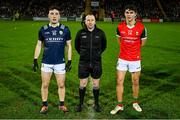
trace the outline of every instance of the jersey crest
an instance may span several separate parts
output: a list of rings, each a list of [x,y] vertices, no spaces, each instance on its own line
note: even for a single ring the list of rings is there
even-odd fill
[[[60,28],[64,30],[65,28],[65,27],[62,23],[60,27]]]
[[[63,35],[65,27],[65,25],[61,24],[60,28],[61,30],[59,32],[60,35]]]
[[[48,29],[48,26],[46,25],[44,26],[43,27],[44,30]]]
[[[62,29],[61,31],[60,29],[59,34],[62,35],[63,33]]]

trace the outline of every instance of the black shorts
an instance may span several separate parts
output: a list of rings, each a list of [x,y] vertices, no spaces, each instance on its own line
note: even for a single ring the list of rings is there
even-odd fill
[[[101,64],[91,65],[91,66],[88,64],[79,64],[78,69],[78,76],[81,80],[82,79],[89,77],[90,74],[91,76],[91,77],[95,79],[99,79],[101,77],[102,73],[102,65]]]

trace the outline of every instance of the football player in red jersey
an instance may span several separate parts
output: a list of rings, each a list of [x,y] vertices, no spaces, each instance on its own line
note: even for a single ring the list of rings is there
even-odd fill
[[[124,13],[125,17],[125,21],[124,21],[120,23],[119,24],[117,28],[117,36],[119,41],[120,47],[120,52],[118,57],[117,68],[116,66],[117,72],[117,84],[116,88],[118,104],[117,105],[110,113],[113,114],[115,114],[120,111],[124,110],[123,101],[123,95],[124,87],[123,85],[125,76],[127,71],[129,71],[131,74],[132,80],[133,100],[134,98],[133,105],[132,103],[134,109],[139,112],[143,111],[138,102],[139,88],[139,81],[141,70],[141,60],[140,51],[142,46],[144,46],[147,39],[147,32],[145,26],[140,22],[136,21],[137,14],[137,10],[135,6],[133,5],[127,5],[125,8]]]

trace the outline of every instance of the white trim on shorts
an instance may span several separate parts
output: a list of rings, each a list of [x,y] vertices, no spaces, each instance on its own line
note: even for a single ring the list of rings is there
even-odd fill
[[[123,60],[119,58],[117,64],[116,69],[120,71],[127,71],[128,70],[130,72],[137,72],[141,71],[141,61],[140,60],[136,61],[131,61]]]
[[[50,72],[50,73],[54,72],[56,74],[65,74],[66,73],[65,68],[65,63],[59,64],[48,64],[42,63],[41,66],[41,71],[46,72]]]

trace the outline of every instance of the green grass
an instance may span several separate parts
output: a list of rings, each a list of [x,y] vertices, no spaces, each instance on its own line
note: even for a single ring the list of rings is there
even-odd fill
[[[130,118],[153,119],[163,118],[166,119],[176,119],[180,118],[180,73],[180,31],[179,33],[180,23],[145,23],[148,30],[148,40],[146,46],[142,50],[142,71],[140,83],[140,100],[143,111],[142,113],[138,113],[132,109],[132,95],[130,74],[128,73],[125,80],[125,89],[124,94],[125,110],[121,113],[114,115],[109,114],[110,110],[113,109],[116,104],[116,62],[119,51],[119,47],[116,40],[116,28],[118,23],[113,24],[104,22],[97,22],[98,27],[102,28],[105,32],[107,37],[107,48],[103,55],[103,74],[101,80],[100,102],[102,106],[103,110],[101,113],[95,113],[92,108],[92,104],[89,104],[89,100],[93,100],[92,94],[90,89],[88,89],[85,99],[85,103],[86,107],[83,112],[79,113],[75,112],[74,108],[78,103],[78,93],[79,81],[77,75],[77,69],[79,57],[74,48],[74,38],[77,31],[81,28],[80,23],[76,22],[62,22],[70,28],[72,36],[73,53],[72,68],[71,72],[67,73],[66,82],[66,104],[70,110],[70,112],[65,114],[58,110],[58,102],[57,87],[55,77],[52,78],[49,89],[49,111],[47,115],[43,115],[39,114],[41,103],[40,87],[41,83],[40,71],[36,72],[32,72],[32,64],[34,51],[38,36],[37,35],[39,28],[48,22],[18,21],[14,22],[10,21],[0,21],[0,119],[15,118],[23,118],[21,119],[29,118],[36,119],[40,118],[45,119],[49,118],[62,119],[72,119],[70,118],[79,119],[126,119]]]

